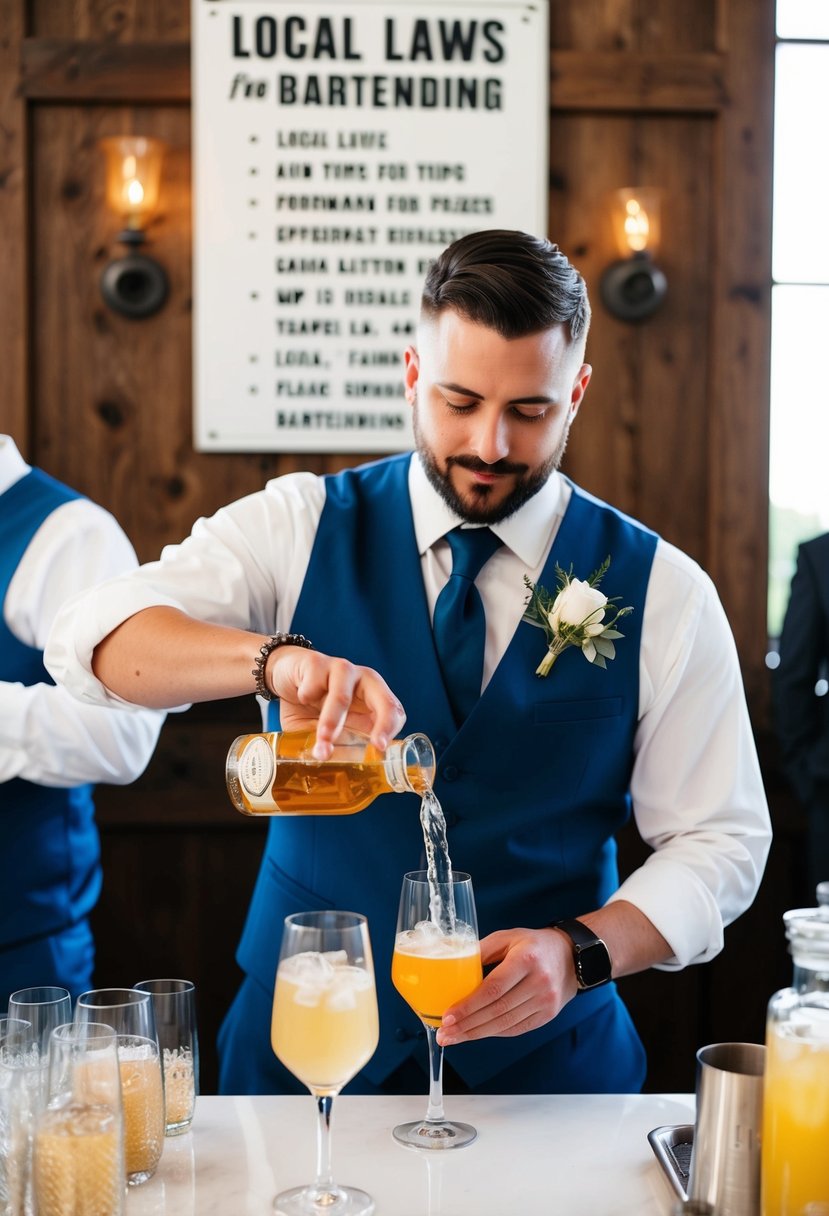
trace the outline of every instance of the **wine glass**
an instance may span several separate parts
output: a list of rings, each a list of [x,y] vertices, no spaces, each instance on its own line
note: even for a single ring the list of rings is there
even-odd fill
[[[368,1216],[374,1209],[374,1201],[364,1191],[335,1184],[330,1164],[330,1123],[333,1098],[373,1055],[378,1042],[379,1024],[371,949],[366,919],[362,915],[339,911],[303,912],[286,917],[275,986],[272,1025],[272,1047],[277,1057],[315,1096],[318,1111],[317,1172],[314,1183],[282,1192],[274,1200],[274,1211],[281,1216]]]
[[[429,1051],[430,1089],[426,1117],[422,1121],[398,1125],[393,1131],[394,1139],[407,1146],[440,1150],[463,1147],[477,1137],[477,1130],[469,1124],[448,1121],[444,1114],[442,1084],[443,1050],[436,1037],[444,1013],[454,1004],[474,991],[483,980],[475,906],[471,880],[468,874],[454,872],[450,881],[430,882],[426,870],[405,874],[402,886],[392,967],[392,983],[425,1025]]]

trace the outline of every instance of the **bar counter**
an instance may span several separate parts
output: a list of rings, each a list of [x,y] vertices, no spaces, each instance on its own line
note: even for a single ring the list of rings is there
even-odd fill
[[[335,1099],[333,1119],[333,1168],[336,1181],[366,1189],[376,1201],[376,1216],[504,1216],[512,1212],[542,1212],[552,1216],[669,1216],[674,1196],[648,1142],[647,1133],[656,1126],[693,1123],[693,1095],[451,1096],[446,1099],[446,1116],[472,1123],[480,1133],[472,1145],[450,1152],[428,1152],[401,1147],[392,1139],[391,1126],[425,1114],[425,1094],[403,1097],[342,1097]],[[312,1181],[315,1161],[316,1111],[312,1097],[200,1097],[191,1131],[168,1140],[155,1178],[129,1192],[126,1216],[269,1216],[275,1192]]]

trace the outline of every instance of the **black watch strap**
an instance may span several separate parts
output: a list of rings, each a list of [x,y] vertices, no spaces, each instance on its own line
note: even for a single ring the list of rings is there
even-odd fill
[[[597,987],[610,981],[612,974],[612,963],[606,943],[582,922],[573,918],[556,921],[551,927],[560,930],[568,936],[572,943],[577,984],[581,992]]]

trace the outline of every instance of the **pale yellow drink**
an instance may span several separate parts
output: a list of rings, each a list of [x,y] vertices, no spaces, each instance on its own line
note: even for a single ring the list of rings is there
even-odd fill
[[[272,1017],[272,1047],[279,1060],[315,1094],[336,1094],[371,1057],[378,1043],[379,1029],[374,976],[361,967],[348,965],[343,951],[341,957],[307,952],[282,959],[277,973]]]
[[[802,1021],[795,1014],[791,1021],[768,1025],[764,1088],[764,1119],[761,1160],[763,1216],[802,1216],[806,1213],[829,1210],[829,1023],[822,1019],[811,1024],[805,1010]]]
[[[38,1216],[119,1216],[123,1211],[124,1188],[124,1162],[119,1117],[107,1106],[70,1102],[63,1106],[47,1110],[40,1120],[34,1143],[33,1184]]]
[[[187,1124],[192,1120],[195,1103],[195,1083],[192,1051],[188,1048],[171,1049],[165,1047],[163,1055],[164,1070],[164,1093],[167,1129],[185,1130]]]
[[[160,1061],[158,1055],[150,1053],[149,1047],[127,1047],[119,1045],[119,1058],[123,1101],[125,1162],[127,1179],[131,1182],[145,1181],[155,1171],[163,1149],[165,1126],[164,1096]]]
[[[452,1005],[472,993],[483,982],[479,942],[468,926],[459,925],[456,934],[444,934],[431,925],[423,924],[397,934],[392,964],[392,980],[396,989],[420,1018],[429,1025],[440,1026],[443,1015]]]

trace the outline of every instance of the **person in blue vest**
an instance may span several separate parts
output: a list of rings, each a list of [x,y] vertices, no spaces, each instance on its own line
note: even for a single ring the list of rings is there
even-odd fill
[[[613,980],[648,967],[676,968],[712,958],[723,946],[723,927],[751,903],[761,878],[770,841],[769,821],[733,639],[711,582],[695,563],[646,528],[572,484],[558,468],[592,374],[584,356],[590,313],[584,280],[554,243],[521,232],[487,231],[465,236],[442,253],[427,270],[416,343],[405,351],[405,392],[413,412],[416,451],[325,477],[298,471],[196,523],[191,536],[156,562],[104,588],[94,632],[82,607],[56,627],[49,653],[50,669],[79,696],[162,707],[258,690],[270,730],[317,722],[320,757],[345,723],[365,728],[379,746],[403,726],[429,735],[437,754],[435,789],[446,814],[453,863],[473,875],[486,976],[477,991],[446,1013],[441,1030],[450,1085],[476,1092],[636,1092],[646,1075],[643,1049]],[[245,978],[220,1032],[221,1086],[225,1092],[300,1092],[304,1088],[276,1062],[269,1044],[270,1010],[282,918],[299,910],[336,907],[367,913],[374,945],[381,1027],[379,1048],[348,1091],[402,1093],[423,1088],[427,1066],[420,1026],[388,981],[402,874],[422,865],[423,843],[415,795],[381,797],[358,816],[273,819],[238,955]],[[529,582],[554,594],[560,571],[573,581],[555,610],[556,627],[588,622],[601,627],[563,650],[545,676],[548,634],[524,620]],[[632,814],[652,853],[620,886],[614,835]],[[599,638],[612,604],[630,609],[610,638]],[[611,557],[599,591],[589,579]]]
[[[88,918],[101,890],[100,854],[92,794],[92,782],[129,783],[142,772],[152,754],[164,714],[143,710],[119,714],[97,705],[82,705],[51,679],[43,664],[43,649],[56,612],[65,599],[138,564],[132,546],[111,514],[24,461],[10,436],[0,435],[0,810],[0,1012],[5,1012],[10,993],[24,987],[58,985],[75,995],[91,986],[94,946]]]

